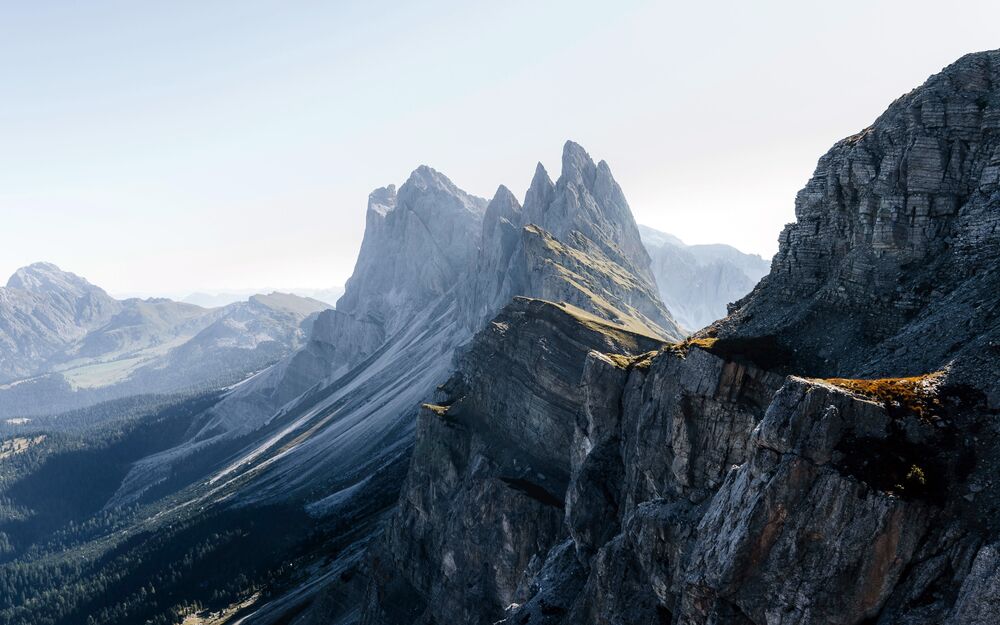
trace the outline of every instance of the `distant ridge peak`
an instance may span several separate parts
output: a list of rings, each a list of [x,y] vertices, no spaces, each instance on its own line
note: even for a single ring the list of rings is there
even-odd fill
[[[562,159],[562,170],[560,178],[560,182],[570,180],[578,182],[592,181],[596,167],[594,161],[582,146],[570,140],[564,144]]]
[[[529,205],[544,206],[548,204],[554,191],[555,186],[543,164],[540,161],[536,166],[534,174],[528,190],[526,193],[524,204]]]
[[[72,273],[64,271],[54,264],[49,262],[36,262],[18,269],[12,274],[7,283],[7,287],[30,291],[49,286],[65,287],[70,285],[81,286],[90,286],[89,282],[83,278]]]
[[[368,210],[372,211],[384,216],[396,206],[396,186],[393,184],[390,185],[376,189],[369,194],[368,205]]]

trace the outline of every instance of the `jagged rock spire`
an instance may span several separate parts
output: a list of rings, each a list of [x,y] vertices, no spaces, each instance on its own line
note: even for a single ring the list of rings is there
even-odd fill
[[[648,254],[643,246],[636,223],[622,191],[614,180],[609,167],[603,161],[597,165],[581,145],[568,140],[563,149],[561,174],[554,186],[540,164],[525,199],[524,209],[525,221],[540,226],[558,239],[565,239],[570,232],[577,231],[586,236],[603,249],[605,253],[650,283],[654,283]]]

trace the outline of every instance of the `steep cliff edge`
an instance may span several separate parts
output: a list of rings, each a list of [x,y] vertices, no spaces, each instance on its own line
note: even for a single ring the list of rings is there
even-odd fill
[[[562,534],[563,502],[570,478],[575,418],[584,400],[577,387],[588,352],[598,347],[615,354],[637,354],[657,347],[658,340],[606,322],[572,306],[518,298],[492,321],[461,360],[458,373],[441,387],[433,403],[425,404],[418,420],[417,444],[399,509],[390,525],[388,550],[392,564],[377,572],[383,585],[373,611],[391,613],[401,607],[440,621],[485,622],[515,600],[520,577],[532,558],[548,549]]]
[[[871,128],[834,146],[796,201],[797,223],[786,228],[770,275],[723,320],[694,338],[638,354],[645,346],[606,341],[580,316],[562,315],[553,327],[549,308],[515,303],[478,335],[458,370],[422,414],[408,477],[382,547],[375,553],[362,623],[377,623],[770,625],[780,623],[948,625],[997,623],[1000,484],[999,382],[1000,220],[1000,51],[966,56],[894,104]]]
[[[958,356],[975,358],[996,344],[998,315],[996,266],[1000,258],[1000,93],[1000,53],[969,54],[896,101],[870,127],[837,143],[818,163],[816,172],[795,200],[796,222],[785,227],[771,273],[718,326],[719,337],[767,337],[790,353],[796,353],[793,370],[824,375],[895,375],[927,372]]]

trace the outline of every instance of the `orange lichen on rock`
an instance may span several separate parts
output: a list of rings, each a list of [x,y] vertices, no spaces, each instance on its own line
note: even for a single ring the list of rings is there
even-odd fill
[[[941,405],[938,395],[939,384],[944,374],[940,371],[924,375],[901,378],[860,379],[833,378],[818,380],[849,391],[864,398],[881,403],[890,415],[912,414],[924,419],[930,419],[940,409]]]
[[[695,347],[710,351],[716,343],[718,339],[711,337],[690,337],[680,342],[671,343],[666,346],[665,350],[681,358],[685,358],[691,348]]]

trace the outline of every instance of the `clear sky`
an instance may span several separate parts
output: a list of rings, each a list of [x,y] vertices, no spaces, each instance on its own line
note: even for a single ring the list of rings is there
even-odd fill
[[[1000,47],[1000,2],[780,2],[508,1],[500,2],[272,1],[252,0],[32,2],[0,0],[0,276],[35,260],[49,260],[117,293],[171,293],[264,286],[323,287],[342,284],[350,274],[362,236],[367,193],[376,186],[402,182],[419,163],[431,165],[470,192],[490,198],[500,182],[522,195],[539,159],[557,176],[562,143],[570,137],[610,164],[639,221],[677,235],[689,243],[722,242],[770,256],[783,223],[793,220],[793,201],[820,156],[838,139],[866,127],[892,101],[965,52]]]

